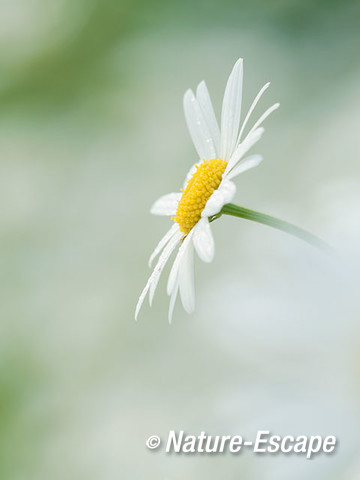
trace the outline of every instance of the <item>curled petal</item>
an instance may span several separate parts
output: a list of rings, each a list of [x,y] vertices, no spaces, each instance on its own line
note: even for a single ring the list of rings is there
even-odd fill
[[[249,135],[257,129],[271,113],[279,108],[280,104],[281,103],[276,103],[265,111],[263,115],[259,118],[250,131],[248,135]]]
[[[152,253],[149,259],[148,265],[151,267],[153,261],[156,257],[162,250],[169,241],[175,234],[179,229],[178,224],[175,223],[168,231],[160,241]]]
[[[230,180],[244,172],[257,166],[261,163],[263,159],[261,155],[255,155],[248,157],[239,162],[229,173],[226,177],[226,178]]]
[[[255,98],[252,104],[249,109],[249,110],[241,127],[238,139],[238,142],[240,142],[242,134],[253,111],[264,92],[266,91],[270,84],[270,82],[268,82],[268,83],[264,85]]]
[[[218,213],[219,213],[223,206],[228,203],[231,202],[236,192],[236,187],[234,183],[230,180],[224,179],[217,190],[216,189],[207,202],[203,211],[201,215],[203,217],[209,217]]]
[[[136,320],[142,305],[147,293],[150,288],[150,299],[151,301],[153,296],[161,274],[171,254],[176,247],[180,240],[181,234],[180,232],[172,238],[166,246],[161,255],[157,263],[140,296],[136,307],[135,314],[135,320]]]
[[[224,175],[225,177],[229,173],[244,155],[251,149],[253,145],[259,141],[264,131],[263,127],[258,129],[248,134],[244,141],[237,147],[229,161],[225,170]]]
[[[188,245],[192,240],[193,233],[193,229],[190,232],[185,238],[182,242],[174,262],[168,279],[167,290],[168,295],[171,295],[172,292],[178,277],[179,270],[182,259]]]
[[[171,293],[170,302],[169,307],[168,318],[170,325],[172,322],[172,318],[175,304],[179,287],[179,281],[177,277]]]

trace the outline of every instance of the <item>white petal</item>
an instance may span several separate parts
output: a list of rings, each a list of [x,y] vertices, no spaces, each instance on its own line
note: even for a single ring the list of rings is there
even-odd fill
[[[167,194],[159,198],[152,206],[150,212],[155,215],[163,215],[168,216],[175,215],[177,209],[178,203],[183,193],[177,193],[173,193]]]
[[[214,145],[216,152],[216,158],[219,154],[220,150],[220,131],[219,127],[214,111],[213,107],[207,87],[204,81],[201,81],[197,88],[196,95],[199,104],[201,108],[207,124],[210,133],[213,140]]]
[[[200,220],[194,228],[194,234],[193,241],[196,251],[199,256],[203,261],[208,263],[212,261],[214,257],[215,249],[215,245],[208,218],[205,217],[200,219]]]
[[[162,272],[170,256],[178,244],[182,235],[179,230],[172,238],[169,242],[164,249],[156,266],[153,273],[153,277],[150,283],[149,302],[151,307],[156,289]]]
[[[236,185],[231,181],[227,179],[223,179],[221,184],[220,185],[218,190],[219,190],[223,197],[224,203],[224,205],[232,201],[233,197],[235,196],[236,190]]]
[[[258,129],[248,134],[244,141],[237,147],[229,161],[224,173],[225,177],[239,161],[247,152],[253,145],[259,141],[264,131],[263,127]]]
[[[203,159],[211,159],[216,157],[216,153],[215,146],[205,119],[201,108],[192,91],[188,90],[184,96],[184,111],[186,120],[190,135],[200,158]]]
[[[176,246],[180,239],[180,231],[179,235],[175,235],[167,245],[161,255],[158,261],[139,298],[136,308],[135,313],[135,318],[136,320],[140,310],[147,293],[154,281],[157,283],[163,269],[172,252]]]
[[[224,201],[223,196],[219,189],[215,190],[207,202],[201,214],[201,217],[209,217],[218,213],[219,213],[222,208],[224,204]]]
[[[238,142],[240,142],[242,134],[249,119],[253,111],[261,97],[270,84],[270,82],[268,82],[268,83],[264,85],[255,98],[246,116],[239,133]]]
[[[177,277],[175,284],[171,293],[169,308],[168,318],[170,325],[172,321],[173,312],[177,296],[179,286],[179,282]]]
[[[257,166],[261,163],[263,159],[261,155],[254,155],[244,159],[235,166],[229,173],[226,177],[228,180],[232,179],[242,173]]]
[[[174,224],[168,231],[160,241],[156,247],[151,255],[148,264],[150,268],[151,266],[153,261],[156,257],[161,251],[172,237],[179,228],[177,223],[174,223]]]
[[[193,229],[190,232],[185,238],[182,242],[172,267],[169,277],[167,287],[167,292],[169,296],[172,293],[174,286],[178,277],[179,269],[182,258],[185,252],[188,245],[192,240],[193,233]]]
[[[249,135],[257,129],[272,112],[279,108],[280,104],[281,103],[276,103],[264,112],[264,113],[258,120],[254,125],[250,131],[248,135]]]
[[[216,189],[207,202],[203,211],[201,215],[203,217],[209,217],[218,213],[219,213],[223,206],[228,203],[232,200],[236,192],[236,187],[234,183],[228,179],[224,179],[217,190]]]
[[[194,265],[193,250],[194,250],[192,242],[189,242],[180,263],[179,272],[179,280],[180,292],[182,303],[184,308],[187,313],[193,313],[195,306],[195,298],[194,275]]]
[[[150,285],[151,276],[150,276],[140,296],[136,306],[135,313],[135,320],[137,320],[138,315],[144,300],[149,289]]]
[[[221,140],[220,157],[226,160],[230,156],[235,146],[238,135],[241,111],[243,72],[243,60],[239,59],[235,64],[228,80],[225,91],[223,101],[221,119]]]

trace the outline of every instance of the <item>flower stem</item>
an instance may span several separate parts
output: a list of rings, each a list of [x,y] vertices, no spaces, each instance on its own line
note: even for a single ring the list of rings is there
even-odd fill
[[[225,205],[224,205],[221,211],[210,219],[210,222],[220,217],[222,214],[234,216],[266,225],[270,226],[294,236],[316,247],[329,252],[333,249],[323,241],[312,234],[292,224],[269,215],[265,214],[230,203]]]

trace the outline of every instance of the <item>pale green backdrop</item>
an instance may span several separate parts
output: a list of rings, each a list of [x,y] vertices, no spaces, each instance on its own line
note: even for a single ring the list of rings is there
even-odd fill
[[[0,477],[6,480],[235,480],[243,478],[261,480],[355,480],[359,478],[360,380],[359,278],[360,202],[360,58],[360,3],[356,1],[166,1],[78,0],[0,0]],[[151,310],[146,304],[136,324],[133,318],[136,302],[149,274],[147,258],[170,224],[166,219],[149,216],[150,205],[159,195],[178,190],[189,167],[197,160],[183,117],[182,96],[186,89],[205,79],[219,113],[225,82],[236,58],[244,57],[244,110],[265,82],[273,82],[254,114],[259,115],[276,100],[282,106],[266,123],[266,133],[256,150],[266,158],[260,167],[238,178],[236,203],[281,217],[309,229],[335,246],[340,255],[330,260],[297,240],[267,228],[228,217],[215,223],[216,258],[211,265],[196,262],[197,308],[190,317],[177,305],[172,326],[167,323],[168,300],[163,279]],[[163,450],[151,452],[144,447],[148,435],[157,434],[165,440],[169,429],[224,435],[241,434],[252,439],[260,428],[281,434],[338,435],[338,452],[310,460],[293,456],[220,455],[166,456]]]

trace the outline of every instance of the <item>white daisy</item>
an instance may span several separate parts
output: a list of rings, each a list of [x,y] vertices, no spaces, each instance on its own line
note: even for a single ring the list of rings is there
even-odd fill
[[[194,248],[201,259],[205,262],[211,262],[214,256],[214,242],[209,223],[209,219],[220,212],[223,206],[232,200],[236,191],[236,187],[232,180],[236,176],[260,164],[262,160],[260,154],[242,158],[261,137],[264,131],[260,126],[269,115],[279,107],[278,103],[269,108],[255,123],[242,141],[242,136],[250,116],[263,93],[268,88],[269,82],[261,89],[252,104],[240,128],[243,75],[243,60],[239,59],[235,64],[227,82],[223,100],[221,116],[221,126],[219,127],[205,82],[199,84],[195,94],[189,89],[184,96],[184,111],[188,128],[200,161],[192,167],[187,176],[182,193],[170,193],[159,198],[151,208],[151,214],[170,216],[175,223],[161,240],[150,257],[149,264],[160,254],[159,259],[138,301],[135,314],[136,319],[147,292],[151,304],[162,272],[173,251],[180,245],[168,279],[167,292],[170,296],[169,321],[171,321],[177,294],[179,289],[184,310],[189,313],[193,312],[195,305],[194,272],[193,258]]]

